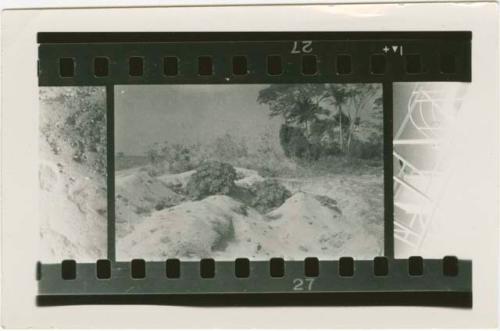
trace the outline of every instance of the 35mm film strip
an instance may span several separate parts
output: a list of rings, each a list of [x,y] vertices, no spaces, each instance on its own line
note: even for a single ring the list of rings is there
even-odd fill
[[[49,298],[95,296],[121,297],[180,294],[205,295],[284,295],[297,297],[302,304],[314,295],[365,294],[404,294],[405,303],[423,304],[416,294],[430,294],[428,304],[447,304],[435,297],[452,298],[451,305],[471,306],[472,262],[455,258],[452,253],[442,259],[395,259],[395,242],[417,248],[423,244],[439,195],[434,173],[442,174],[447,168],[425,149],[431,145],[434,154],[447,121],[460,107],[456,86],[471,82],[471,32],[300,32],[216,33],[39,33],[39,59],[41,167],[40,171],[42,256],[36,270],[41,304]]]

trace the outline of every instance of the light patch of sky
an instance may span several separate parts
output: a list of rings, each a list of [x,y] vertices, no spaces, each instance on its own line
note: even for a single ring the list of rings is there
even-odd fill
[[[205,144],[210,144],[218,137],[228,133],[239,139],[244,139],[250,149],[256,148],[260,141],[260,137],[266,133],[272,136],[276,148],[279,148],[279,128],[282,123],[282,119],[278,117],[270,118],[268,106],[257,103],[258,92],[269,85],[248,84],[250,85],[125,85],[115,86],[115,152],[122,152],[127,155],[144,155],[150,145],[156,142],[180,143],[186,145],[198,143]]]

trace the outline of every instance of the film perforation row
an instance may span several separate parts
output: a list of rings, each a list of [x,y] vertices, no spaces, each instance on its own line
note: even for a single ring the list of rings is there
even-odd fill
[[[79,64],[74,57],[60,57],[59,62],[59,77],[64,78],[71,78],[78,74],[78,70],[85,70],[86,64]],[[426,73],[427,69],[420,54],[406,54],[404,58],[404,71],[410,75],[416,75]],[[320,60],[318,55],[301,55],[301,65],[300,74],[307,76],[321,75],[318,64]],[[350,54],[337,54],[335,58],[333,68],[335,75],[349,75],[353,73],[353,61]],[[266,60],[267,66],[267,76],[279,76],[285,73],[285,59],[280,55],[268,55]],[[384,75],[387,70],[387,57],[383,54],[371,54],[368,58],[370,74],[375,75]],[[225,68],[234,76],[242,76],[250,74],[246,55],[234,55],[229,68]],[[103,56],[93,57],[93,75],[97,78],[107,77],[111,75],[110,66],[110,58]],[[182,73],[179,69],[180,59],[175,56],[165,56],[161,65],[164,76],[169,77],[181,75]],[[210,55],[197,56],[197,75],[202,76],[211,76],[215,73],[214,62]],[[140,56],[130,56],[128,60],[128,76],[133,77],[139,77],[144,76],[145,58]],[[454,54],[446,53],[441,53],[439,63],[441,74],[453,74],[457,72],[456,58]]]
[[[343,277],[354,277],[356,273],[356,261],[351,257],[343,257],[338,260],[338,276]],[[407,259],[408,277],[417,277],[425,275],[424,261],[422,257],[418,256],[413,256]],[[286,274],[286,263],[284,258],[271,258],[268,262],[269,277],[274,278],[283,278]],[[217,276],[215,259],[207,258],[199,260],[199,276],[203,279],[211,279]],[[321,273],[320,262],[318,258],[314,257],[309,257],[303,260],[303,275],[310,278],[319,277]],[[165,278],[172,279],[177,279],[182,277],[182,265],[180,259],[167,259],[164,264],[165,270]],[[249,259],[245,258],[239,258],[234,261],[234,277],[239,278],[251,278],[251,263]],[[458,275],[458,259],[454,256],[445,256],[442,260],[442,276],[454,277]],[[389,275],[389,260],[382,256],[373,258],[373,276],[378,277],[384,277]],[[130,277],[133,279],[142,279],[146,278],[146,261],[142,259],[135,259],[130,262]],[[77,278],[77,264],[75,260],[64,260],[61,264],[61,278],[64,280],[73,280]],[[96,279],[112,279],[112,266],[110,260],[103,259],[96,261]],[[41,271],[41,264],[37,263],[36,277],[38,281],[42,278]]]

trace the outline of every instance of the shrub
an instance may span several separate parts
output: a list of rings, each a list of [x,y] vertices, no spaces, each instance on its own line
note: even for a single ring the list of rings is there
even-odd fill
[[[261,212],[267,212],[277,207],[282,205],[291,195],[290,191],[286,189],[283,185],[274,180],[263,180],[265,181],[254,183],[251,187],[251,189],[255,195],[254,199],[251,202],[251,206],[255,208]]]
[[[229,164],[217,161],[206,161],[201,164],[196,171],[190,178],[186,187],[189,196],[194,199],[202,199],[208,196],[218,194],[227,194],[234,190],[235,186],[234,182],[237,176],[234,167]]]

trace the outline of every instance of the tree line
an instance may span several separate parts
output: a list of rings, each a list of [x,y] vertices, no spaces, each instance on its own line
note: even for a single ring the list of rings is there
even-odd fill
[[[315,159],[328,155],[351,155],[353,151],[353,140],[358,144],[381,145],[383,120],[381,87],[377,84],[274,84],[260,91],[257,99],[259,103],[268,105],[271,117],[280,116],[285,120],[280,130],[280,140],[282,148],[287,156],[300,158]],[[377,153],[363,152],[372,156]]]

